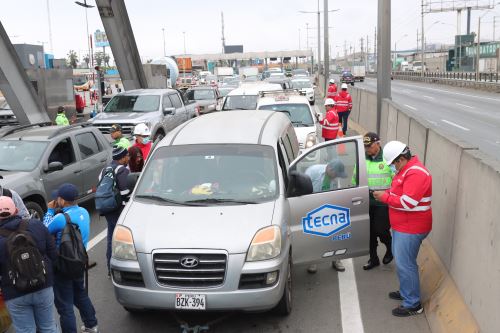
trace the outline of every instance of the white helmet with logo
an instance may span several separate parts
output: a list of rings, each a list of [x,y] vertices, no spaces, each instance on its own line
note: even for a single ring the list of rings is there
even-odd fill
[[[348,87],[346,83],[342,83],[341,88],[342,89],[347,89]]]
[[[387,165],[391,165],[397,157],[403,153],[407,147],[406,144],[403,143],[399,141],[389,141],[383,148],[383,156],[385,160]]]
[[[333,99],[329,98],[328,98],[326,99],[325,100],[324,105],[326,106],[331,105],[335,105],[335,101]]]
[[[335,82],[335,80],[333,78],[329,80],[330,85],[331,84],[334,84]]]
[[[141,123],[135,126],[133,134],[135,135],[146,136],[150,136],[151,134],[151,132],[147,125],[143,123]]]

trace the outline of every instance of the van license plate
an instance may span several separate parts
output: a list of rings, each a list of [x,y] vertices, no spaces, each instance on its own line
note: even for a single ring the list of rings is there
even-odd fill
[[[197,294],[176,294],[175,307],[177,309],[203,310],[207,309],[206,308],[206,297],[205,295]]]

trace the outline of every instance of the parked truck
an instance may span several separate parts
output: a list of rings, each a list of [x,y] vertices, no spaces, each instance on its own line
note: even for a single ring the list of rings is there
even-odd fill
[[[214,73],[217,77],[222,78],[226,76],[232,76],[234,75],[234,71],[232,67],[215,67],[214,69]]]
[[[239,73],[240,77],[244,77],[243,76],[246,78],[251,77],[257,77],[259,73],[258,67],[242,67],[239,69]]]
[[[365,66],[353,66],[352,68],[352,72],[354,80],[355,81],[357,81],[364,82],[366,74]]]

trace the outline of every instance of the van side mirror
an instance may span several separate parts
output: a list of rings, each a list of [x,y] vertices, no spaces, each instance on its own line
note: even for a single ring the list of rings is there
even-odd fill
[[[313,193],[313,187],[311,179],[308,175],[296,171],[292,171],[289,175],[289,179],[287,193],[287,197],[296,197],[305,195]]]
[[[166,115],[170,115],[168,114],[174,115],[175,113],[175,108],[171,107],[167,107],[163,109],[163,114]]]
[[[62,170],[64,167],[62,163],[58,161],[54,161],[49,163],[47,168],[44,170],[47,172],[52,172]]]
[[[139,177],[141,173],[139,172],[135,172],[133,173],[129,173],[127,177],[127,188],[132,192],[134,189],[137,183]]]

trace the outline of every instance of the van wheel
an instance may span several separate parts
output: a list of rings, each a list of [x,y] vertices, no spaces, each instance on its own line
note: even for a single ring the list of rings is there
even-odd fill
[[[290,314],[292,310],[292,264],[291,253],[289,257],[286,281],[284,291],[279,303],[274,309],[277,314],[282,316],[286,316]]]
[[[165,134],[161,131],[160,131],[156,133],[153,139],[153,142],[160,141],[164,138]]]
[[[29,201],[25,203],[26,209],[27,207],[28,212],[32,218],[42,220],[44,215],[44,211],[41,206],[37,203],[32,201]]]

